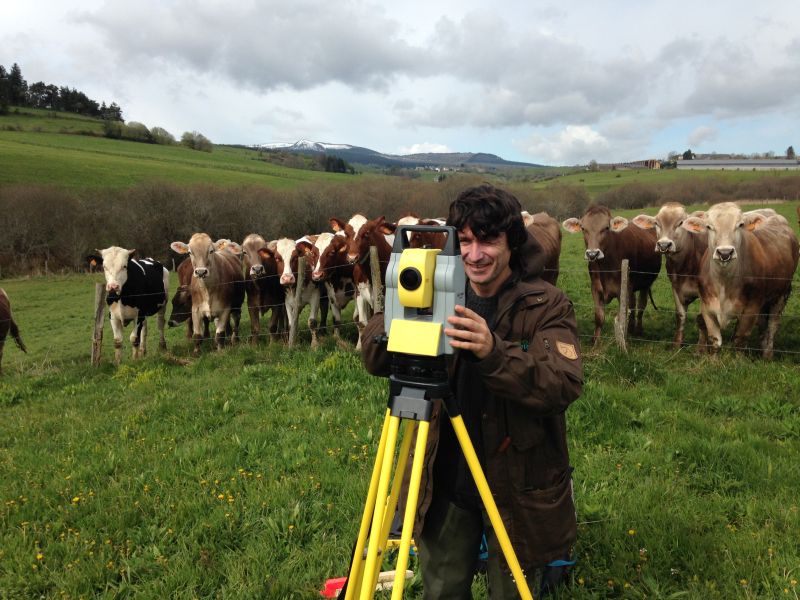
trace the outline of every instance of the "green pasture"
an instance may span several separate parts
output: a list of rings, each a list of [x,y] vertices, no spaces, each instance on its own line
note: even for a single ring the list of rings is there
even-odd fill
[[[237,185],[256,184],[281,188],[293,187],[304,182],[342,180],[344,176],[328,173],[279,167],[259,160],[257,151],[226,146],[215,146],[212,153],[191,150],[180,145],[168,146],[81,135],[70,135],[46,130],[41,132],[29,131],[2,130],[3,121],[12,117],[0,117],[0,170],[3,184],[48,184],[71,188],[125,188],[141,182],[166,181],[181,184],[204,182],[222,185]]]
[[[6,115],[0,115],[0,130],[11,130],[28,131],[38,133],[43,132],[73,134],[86,134],[103,135],[103,120],[73,113],[29,108],[17,107],[11,109]]]
[[[306,331],[297,350],[278,343],[245,344],[193,357],[183,328],[168,330],[168,353],[157,351],[152,321],[148,357],[132,363],[127,338],[122,366],[114,368],[111,329],[106,324],[103,365],[89,366],[94,289],[101,275],[2,280],[30,353],[24,355],[8,340],[0,380],[0,598],[316,598],[325,579],[346,574],[387,396],[386,382],[366,375],[353,348],[354,326],[345,327],[346,349],[327,336],[318,351],[309,350]],[[584,344],[585,394],[567,412],[579,526],[575,570],[563,598],[798,598],[800,574],[800,462],[800,296],[795,292],[786,310],[772,363],[763,362],[755,351],[736,356],[728,347],[715,359],[697,355],[693,346],[672,349],[673,316],[670,290],[663,274],[653,291],[658,310],[647,306],[644,339],[632,340],[629,355],[618,352],[611,338],[616,303],[610,305],[601,347],[589,348],[593,317],[581,236],[565,234],[559,283],[575,303]],[[695,342],[697,303],[691,307],[687,339]],[[415,578],[406,597],[420,598],[421,586]],[[774,207],[790,217],[795,206],[785,203]],[[484,582],[477,580],[475,597],[484,597]]]
[[[601,193],[623,185],[637,183],[646,185],[663,184],[667,185],[682,182],[710,179],[722,179],[731,184],[747,181],[762,180],[766,178],[775,178],[791,176],[796,176],[797,171],[779,170],[767,172],[763,171],[709,170],[686,171],[675,169],[652,170],[648,169],[622,169],[613,171],[578,172],[564,175],[555,180],[559,184],[580,186],[585,188],[589,196],[593,198]],[[553,184],[553,180],[533,184],[534,188],[543,189]]]

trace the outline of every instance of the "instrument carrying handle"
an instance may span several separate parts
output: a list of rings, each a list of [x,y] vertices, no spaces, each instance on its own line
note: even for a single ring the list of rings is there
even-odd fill
[[[410,243],[409,239],[405,234],[406,232],[437,233],[447,233],[445,245],[441,252],[442,255],[453,256],[460,256],[460,249],[458,245],[458,237],[456,227],[447,225],[445,226],[431,225],[402,225],[397,227],[392,252],[399,253],[408,248]]]

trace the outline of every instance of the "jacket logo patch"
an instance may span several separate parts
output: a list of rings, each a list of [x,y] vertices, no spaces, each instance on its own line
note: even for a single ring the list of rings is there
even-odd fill
[[[578,356],[577,351],[574,345],[570,344],[564,342],[556,341],[556,345],[557,349],[561,355],[568,359],[573,360],[577,360]]]

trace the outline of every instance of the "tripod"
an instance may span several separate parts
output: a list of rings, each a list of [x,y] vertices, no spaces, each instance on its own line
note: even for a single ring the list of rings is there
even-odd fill
[[[394,353],[392,357],[392,373],[389,379],[390,397],[384,420],[375,463],[347,582],[342,592],[346,600],[368,600],[373,597],[389,535],[392,519],[396,509],[414,432],[416,431],[416,440],[391,600],[400,600],[402,596],[422,473],[431,415],[435,400],[441,400],[446,408],[461,448],[522,599],[533,600],[465,426],[449,386],[444,356],[430,357]],[[406,422],[393,480],[389,489],[394,454],[401,420]]]

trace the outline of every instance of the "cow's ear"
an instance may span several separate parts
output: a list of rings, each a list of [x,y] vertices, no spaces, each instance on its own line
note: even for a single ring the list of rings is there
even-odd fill
[[[332,231],[337,232],[344,231],[346,227],[346,223],[345,223],[340,219],[334,217],[330,217],[329,221]]]
[[[128,250],[129,256],[128,254],[129,259],[134,257],[136,254],[136,249],[134,248]]]
[[[271,241],[267,243],[266,247],[270,252],[274,253],[277,251],[277,247],[278,241],[276,240],[271,240]]]
[[[627,228],[629,224],[629,220],[624,217],[617,216],[612,218],[610,222],[610,228],[612,232],[618,233],[622,231]]]
[[[303,254],[308,255],[311,253],[313,246],[311,242],[305,239],[301,239],[296,242],[296,246]]]
[[[744,224],[746,229],[751,232],[757,229],[763,225],[766,219],[763,215],[759,214],[754,214],[750,215],[744,215]]]
[[[85,259],[89,266],[92,267],[103,266],[103,261],[102,256],[96,254],[86,255]]]
[[[706,229],[706,223],[704,219],[699,218],[695,216],[690,216],[684,220],[681,226],[686,230],[692,233],[700,233]]]
[[[189,254],[189,247],[185,242],[175,241],[170,244],[171,249],[178,254]]]
[[[650,215],[640,214],[633,218],[632,221],[633,224],[643,229],[653,229],[656,223],[656,219]]]
[[[273,250],[266,246],[259,249],[257,253],[261,259],[267,260],[274,257]]]
[[[702,210],[698,210],[691,213],[690,216],[700,218],[698,219],[703,219],[703,220],[707,218],[707,214],[706,211]]]
[[[527,211],[522,210],[521,214],[523,221],[524,225],[526,228],[531,226],[534,222],[534,216],[532,215]]]
[[[581,233],[581,228],[579,219],[575,218],[568,218],[562,222],[562,226],[567,232],[572,233]]]
[[[395,223],[383,223],[380,227],[380,231],[385,235],[389,235],[394,234],[397,226]]]

